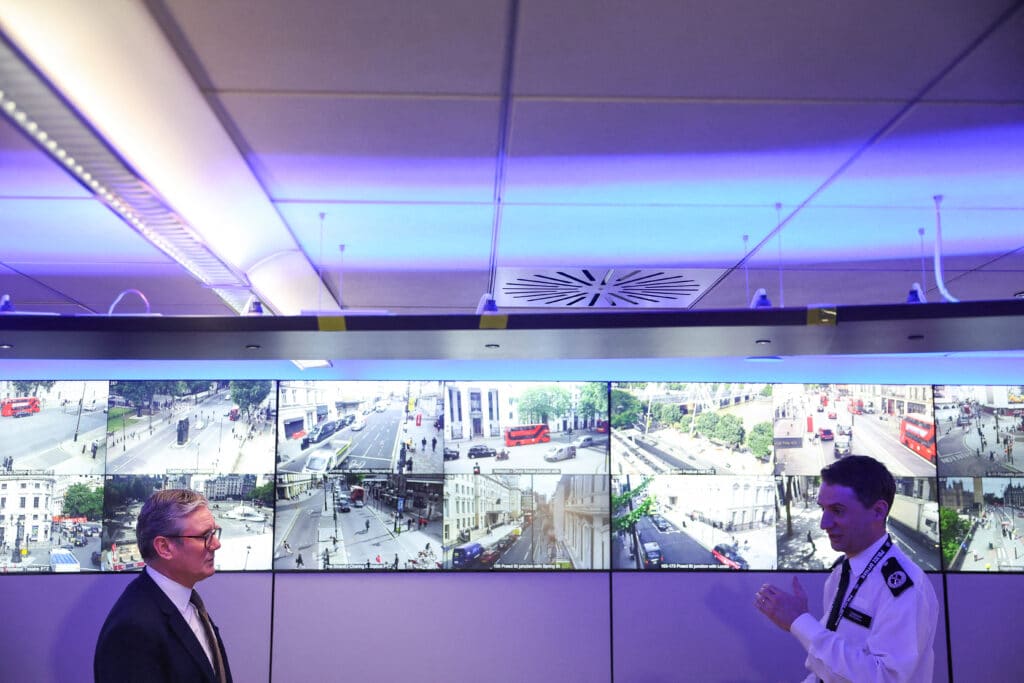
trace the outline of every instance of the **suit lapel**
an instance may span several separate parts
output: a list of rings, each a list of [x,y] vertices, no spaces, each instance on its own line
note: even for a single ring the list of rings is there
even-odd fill
[[[204,679],[210,683],[216,683],[216,674],[206,654],[196,636],[178,610],[166,595],[147,574],[143,573],[146,578],[145,584],[163,613],[167,621],[168,629],[204,673]]]

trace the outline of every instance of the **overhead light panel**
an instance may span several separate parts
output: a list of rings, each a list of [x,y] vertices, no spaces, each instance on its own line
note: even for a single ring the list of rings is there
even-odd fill
[[[333,367],[333,363],[329,360],[292,360],[291,362],[300,370],[304,371],[310,369],[327,368]]]
[[[186,269],[198,280],[220,292],[224,287],[230,292],[248,287],[247,281],[211,251],[187,224],[170,209],[159,195],[142,180],[21,56],[11,44],[0,35],[0,112],[87,190],[121,218],[129,227]],[[222,298],[238,312],[245,301],[230,293]]]
[[[60,165],[135,230],[211,288],[236,311],[244,314],[249,297],[256,295],[270,314],[299,315],[303,309],[341,310],[325,286],[175,50],[143,2],[45,3],[0,3],[0,90],[4,90],[3,112]],[[286,263],[289,271],[287,279],[275,270]]]

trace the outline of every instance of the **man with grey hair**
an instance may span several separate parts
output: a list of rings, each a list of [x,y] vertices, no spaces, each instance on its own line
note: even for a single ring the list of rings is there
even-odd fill
[[[190,489],[159,490],[149,498],[140,512],[136,528],[137,541],[147,567],[125,590],[112,609],[101,629],[94,658],[94,676],[97,683],[138,681],[155,682],[201,681],[211,683],[229,683],[232,679],[223,643],[193,585],[215,573],[214,554],[220,547],[220,531],[205,497]]]

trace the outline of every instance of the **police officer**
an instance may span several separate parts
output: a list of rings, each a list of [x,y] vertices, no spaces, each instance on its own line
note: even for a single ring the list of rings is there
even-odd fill
[[[886,520],[895,495],[895,481],[883,464],[867,456],[848,456],[824,468],[817,501],[822,510],[821,528],[826,531],[832,548],[843,553],[824,586],[824,604],[831,606],[819,621],[808,613],[807,595],[794,576],[791,593],[771,584],[764,584],[755,596],[755,606],[780,628],[793,634],[808,653],[804,666],[811,672],[805,681],[932,681],[934,662],[933,642],[937,625],[938,605],[935,592],[926,575],[894,544],[886,532]]]

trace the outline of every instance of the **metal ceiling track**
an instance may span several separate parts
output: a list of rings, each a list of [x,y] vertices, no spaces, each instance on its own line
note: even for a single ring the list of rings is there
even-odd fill
[[[369,359],[450,360],[750,357],[1010,351],[1024,349],[1024,300],[1004,300],[984,302],[743,310],[490,315],[306,317],[71,317],[0,315],[0,359],[271,360],[318,358],[341,360]]]

